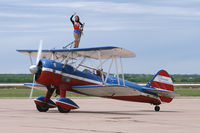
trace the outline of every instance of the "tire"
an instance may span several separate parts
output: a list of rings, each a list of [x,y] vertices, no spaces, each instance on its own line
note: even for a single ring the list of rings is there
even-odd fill
[[[58,111],[61,113],[69,113],[70,111],[70,109],[66,109],[59,106],[56,107],[58,107]]]
[[[160,111],[160,107],[159,106],[155,106],[154,110],[157,112]]]
[[[42,107],[36,104],[36,107],[39,112],[47,112],[49,109],[48,105],[45,105]]]

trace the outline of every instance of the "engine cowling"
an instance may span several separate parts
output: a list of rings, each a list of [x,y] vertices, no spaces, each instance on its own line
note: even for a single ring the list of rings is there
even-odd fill
[[[38,66],[38,72],[36,74],[35,78],[37,83],[48,86],[51,85],[53,85],[58,86],[61,80],[62,76],[60,74],[56,73],[57,70],[55,69],[59,69],[62,68],[61,64],[58,63],[52,60],[46,59],[41,59]]]

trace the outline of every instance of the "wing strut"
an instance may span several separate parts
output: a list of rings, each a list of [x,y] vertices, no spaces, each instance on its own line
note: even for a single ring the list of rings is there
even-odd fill
[[[86,57],[84,57],[79,64],[74,70],[75,72],[81,65],[82,67],[82,63],[85,61]]]
[[[103,69],[102,68],[102,64],[101,53],[102,52],[98,51],[98,56],[100,63],[101,75],[102,79],[102,83],[105,84],[104,79],[104,75],[102,71]]]
[[[118,71],[117,58],[116,56],[115,58],[115,64],[117,77],[118,83],[119,86],[120,84],[119,75]]]
[[[52,52],[52,60],[55,60],[55,52]]]
[[[33,65],[33,63],[32,58],[30,53],[29,56],[31,65]]]
[[[125,85],[125,81],[124,77],[123,66],[121,56],[120,59],[121,70],[123,82],[124,87]]]
[[[111,68],[113,63],[113,56],[108,70],[105,81],[106,84],[108,77],[110,73]]]

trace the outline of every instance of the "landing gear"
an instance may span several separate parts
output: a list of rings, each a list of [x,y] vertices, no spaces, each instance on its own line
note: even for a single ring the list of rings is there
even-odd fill
[[[68,88],[70,88],[68,85],[63,83],[64,84],[60,84],[59,86],[60,98],[56,99],[56,104],[59,112],[62,113],[66,113],[70,112],[71,109],[75,109],[79,108],[78,105],[75,104],[71,99],[67,98],[66,97],[66,92]]]
[[[160,111],[160,108],[157,104],[154,109],[156,112]]]
[[[44,106],[40,106],[37,104],[36,103],[36,107],[39,112],[47,112],[49,109],[49,107],[46,103]]]
[[[70,109],[66,109],[59,106],[57,106],[60,113],[69,113],[70,111]]]
[[[34,99],[34,101],[36,105],[37,110],[40,112],[46,112],[50,109],[48,108],[55,108],[56,106],[56,105],[50,98],[52,95],[55,89],[53,88],[51,88],[47,87],[48,90],[45,97],[44,96],[40,96]]]

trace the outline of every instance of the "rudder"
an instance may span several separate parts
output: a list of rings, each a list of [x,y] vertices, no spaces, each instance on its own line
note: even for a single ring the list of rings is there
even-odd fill
[[[148,83],[146,86],[148,87],[152,87],[154,88],[167,90],[171,91],[175,91],[174,90],[173,82],[170,76],[167,71],[163,70],[160,70]],[[169,103],[174,99],[170,97],[169,97],[159,96],[162,102],[166,102]]]

